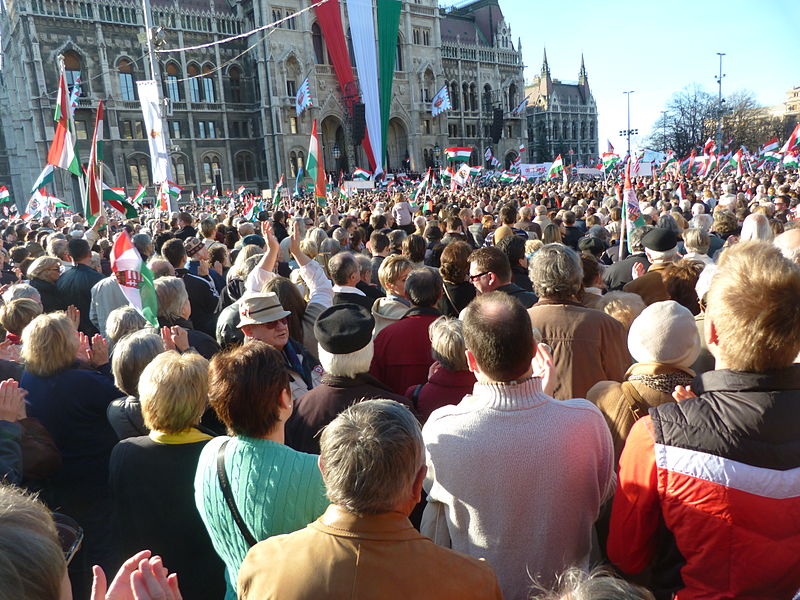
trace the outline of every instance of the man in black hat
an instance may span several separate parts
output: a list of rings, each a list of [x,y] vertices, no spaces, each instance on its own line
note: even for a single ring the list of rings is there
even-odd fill
[[[641,274],[623,287],[624,292],[636,293],[641,296],[646,305],[671,299],[666,288],[665,279],[678,257],[677,248],[677,235],[670,229],[655,227],[642,237],[642,243],[647,259],[652,263],[646,273]],[[637,273],[644,270],[643,266],[633,265]]]
[[[408,399],[394,393],[385,385],[368,373],[374,352],[372,337],[375,322],[369,310],[356,304],[346,303],[333,305],[320,314],[314,326],[315,335],[318,342],[319,360],[325,372],[321,384],[305,394],[295,402],[293,413],[285,426],[285,440],[287,445],[299,451],[315,454],[320,454],[319,432],[339,414],[353,404],[368,399],[388,399],[409,405]]]

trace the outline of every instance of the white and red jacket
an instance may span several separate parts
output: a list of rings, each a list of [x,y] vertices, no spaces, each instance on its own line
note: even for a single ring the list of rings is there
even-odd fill
[[[638,573],[655,564],[664,550],[662,530],[667,527],[682,558],[676,596],[681,600],[733,598],[742,599],[791,599],[800,587],[800,364],[763,374],[723,370],[704,373],[691,386],[700,398],[658,406],[633,426],[620,459],[618,486],[613,504],[608,549],[609,559],[625,573]]]

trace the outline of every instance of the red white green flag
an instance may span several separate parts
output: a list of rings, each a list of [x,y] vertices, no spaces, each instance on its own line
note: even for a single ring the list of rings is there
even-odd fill
[[[729,162],[730,166],[736,169],[736,176],[743,176],[743,159],[741,147],[731,158]]]
[[[83,176],[77,152],[77,136],[67,93],[67,86],[63,70],[59,79],[59,86],[54,117],[56,124],[54,137],[49,150],[47,160],[48,164],[67,170],[79,177]]]
[[[784,156],[783,161],[783,167],[789,167],[798,168],[798,157],[800,153],[797,149],[789,152]]]
[[[559,176],[563,176],[564,170],[563,161],[561,155],[559,154],[551,165],[548,171],[547,179],[553,179]]]
[[[762,148],[761,152],[764,153],[771,151],[777,150],[779,146],[778,138],[773,138],[766,142]]]
[[[781,154],[786,154],[797,146],[800,136],[800,122],[795,127],[792,133],[789,138],[781,149]]]
[[[152,273],[133,244],[127,232],[123,230],[117,238],[112,249],[111,257],[111,267],[121,291],[131,305],[154,327],[158,327],[157,311],[157,298],[153,282],[154,278]]]
[[[321,206],[327,206],[326,189],[326,182],[324,166],[322,155],[320,151],[319,141],[317,133],[317,119],[313,120],[306,167],[306,171],[314,183],[314,196],[317,202]]]
[[[133,219],[138,217],[138,212],[128,199],[125,192],[124,188],[111,188],[103,183],[103,200],[123,215],[125,219]]]
[[[137,190],[132,199],[132,203],[141,205],[143,202],[146,195],[146,189],[143,185],[139,185]]]
[[[360,168],[356,168],[353,172],[353,180],[362,180],[367,181],[372,177],[372,173],[369,171]]]
[[[447,161],[451,162],[468,161],[470,158],[473,151],[473,147],[449,147],[444,150],[446,157]]]
[[[0,204],[11,202],[10,193],[6,186],[0,186]]]
[[[102,163],[103,127],[104,108],[102,99],[100,100],[97,107],[95,127],[92,139],[89,162],[87,172],[87,203],[85,215],[90,224],[93,224],[96,219],[103,213],[102,192]]]

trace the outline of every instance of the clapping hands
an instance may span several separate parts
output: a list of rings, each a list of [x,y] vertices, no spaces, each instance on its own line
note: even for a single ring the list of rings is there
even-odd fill
[[[103,569],[97,565],[93,567],[93,582],[91,600],[182,600],[176,574],[169,574],[167,569],[163,565],[161,558],[157,556],[152,558],[150,550],[145,550],[128,559],[117,573],[109,588]]]

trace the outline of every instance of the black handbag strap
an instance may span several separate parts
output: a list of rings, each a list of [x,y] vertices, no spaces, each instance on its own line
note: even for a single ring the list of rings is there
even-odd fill
[[[221,444],[217,454],[217,472],[219,484],[225,500],[229,508],[231,515],[249,547],[254,546],[257,542],[245,523],[236,505],[230,486],[229,480],[226,473],[224,461],[225,459],[225,449],[230,439],[228,439]]]
[[[413,407],[415,411],[418,411],[418,403],[420,394],[424,384],[418,384],[412,392],[412,396],[411,398]]]

